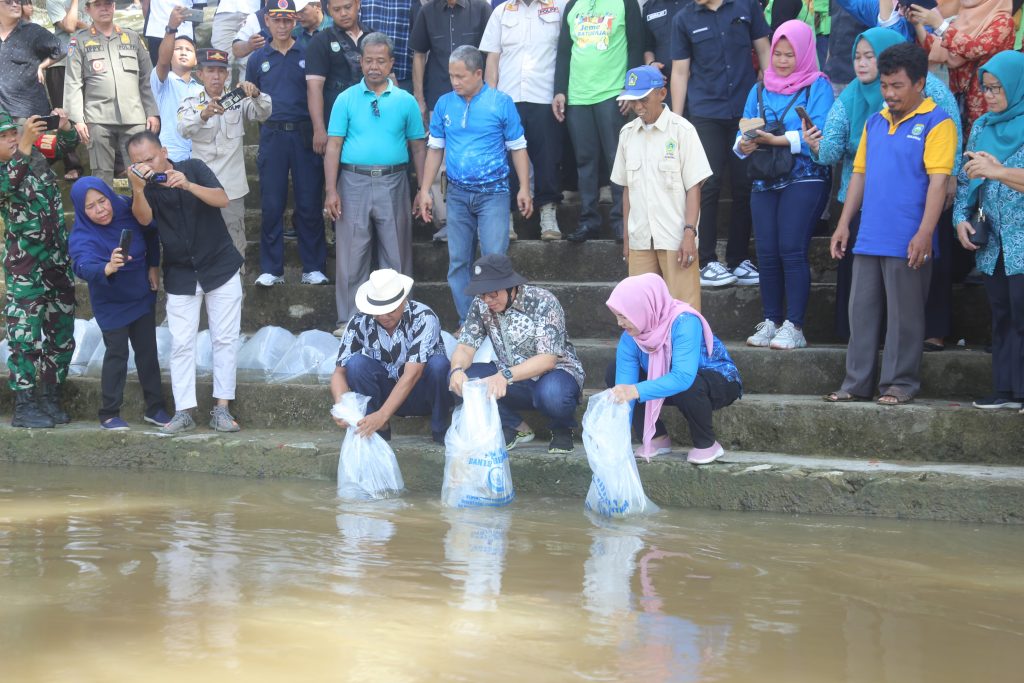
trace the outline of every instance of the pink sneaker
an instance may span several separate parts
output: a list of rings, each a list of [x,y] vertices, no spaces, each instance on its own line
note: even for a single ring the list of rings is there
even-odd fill
[[[687,461],[692,464],[701,465],[712,463],[724,454],[724,449],[717,441],[707,448],[694,448],[690,450],[687,457]]]
[[[634,454],[637,459],[644,459],[647,463],[654,457],[660,455],[666,455],[671,453],[671,439],[667,434],[659,437],[655,437],[651,442],[649,447],[651,451],[643,453],[644,447],[643,445],[634,450]]]

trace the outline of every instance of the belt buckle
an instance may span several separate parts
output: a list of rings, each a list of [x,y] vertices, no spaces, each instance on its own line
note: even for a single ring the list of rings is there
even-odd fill
[[[381,177],[383,174],[383,170],[381,169],[371,169],[369,173],[370,177]]]

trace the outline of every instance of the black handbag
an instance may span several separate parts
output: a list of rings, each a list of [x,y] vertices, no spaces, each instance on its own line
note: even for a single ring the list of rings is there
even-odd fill
[[[991,231],[991,221],[985,213],[982,207],[983,201],[983,187],[979,192],[978,206],[973,216],[967,220],[975,232],[968,236],[968,241],[977,247],[983,247],[987,245]]]
[[[761,145],[748,157],[747,173],[750,180],[758,180],[772,182],[784,177],[792,171],[794,164],[793,154],[788,147]],[[806,87],[797,92],[789,102],[782,114],[769,123],[763,102],[764,85],[760,82],[757,86],[758,109],[760,117],[766,121],[765,132],[774,135],[785,135],[784,119],[786,115],[799,98],[807,89]]]

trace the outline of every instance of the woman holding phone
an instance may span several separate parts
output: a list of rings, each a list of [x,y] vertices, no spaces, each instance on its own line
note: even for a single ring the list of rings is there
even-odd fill
[[[836,200],[844,204],[853,166],[853,162],[867,119],[884,108],[877,63],[878,56],[886,49],[904,42],[901,36],[890,28],[875,27],[862,32],[853,42],[853,63],[856,79],[844,89],[829,112],[823,128],[804,125],[803,138],[811,156],[817,163],[828,166],[841,163],[841,181]],[[853,258],[852,247],[856,240],[859,217],[851,223],[850,240],[846,255],[840,260],[837,271],[835,322],[836,335],[845,341],[849,338],[850,330],[848,311]],[[953,119],[958,131],[958,149],[962,144],[959,108],[951,92],[939,78],[929,72],[926,80],[924,96],[930,98]],[[938,325],[929,320],[925,327],[931,331]],[[954,168],[955,174],[959,167],[959,160]]]
[[[804,315],[809,297],[811,280],[808,252],[813,231],[827,201],[830,187],[830,169],[813,161],[801,139],[802,116],[808,117],[812,123],[822,125],[834,101],[831,83],[818,69],[814,32],[804,21],[792,20],[782,24],[774,34],[771,47],[771,62],[765,71],[763,84],[755,84],[747,98],[743,114],[744,119],[761,118],[772,132],[758,128],[751,136],[738,133],[734,147],[735,154],[743,158],[766,151],[776,156],[793,156],[790,170],[774,178],[753,180],[751,204],[760,278],[760,289],[765,319],[747,340],[747,345],[777,349],[797,349],[808,345],[803,333]]]
[[[1021,409],[1024,402],[1024,52],[1006,51],[995,56],[978,72],[988,111],[976,121],[967,145],[966,162],[959,174],[954,216],[958,238],[964,248],[976,253],[977,268],[981,270],[992,313],[992,360],[993,394],[972,404],[979,409]],[[979,206],[987,217],[988,235],[984,236],[978,224],[970,222]]]
[[[75,275],[87,282],[93,313],[102,332],[106,347],[101,376],[102,405],[98,413],[102,429],[117,431],[128,430],[129,426],[120,416],[127,371],[130,341],[135,353],[136,365],[145,400],[144,420],[161,427],[171,419],[165,410],[155,334],[155,302],[159,279],[160,252],[156,228],[138,224],[132,213],[130,200],[117,194],[100,178],[89,176],[77,180],[70,191],[76,217],[69,239],[69,250]]]

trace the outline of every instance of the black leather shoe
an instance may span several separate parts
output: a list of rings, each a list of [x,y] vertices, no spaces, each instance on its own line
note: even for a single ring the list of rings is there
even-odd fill
[[[588,240],[597,238],[598,234],[598,230],[587,227],[581,227],[574,232],[568,235],[566,239],[571,242],[578,243],[582,243]]]

